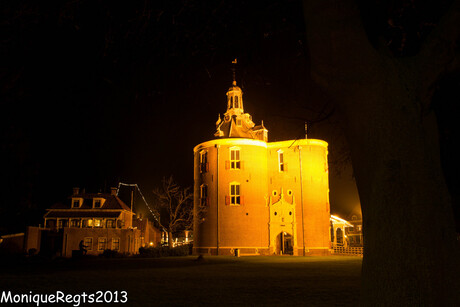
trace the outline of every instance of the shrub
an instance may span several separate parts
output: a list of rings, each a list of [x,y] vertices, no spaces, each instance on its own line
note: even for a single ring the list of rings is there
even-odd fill
[[[167,246],[149,247],[143,247],[139,248],[139,253],[141,257],[154,257],[177,256],[186,256],[191,254],[191,244],[188,244],[184,245],[178,246],[171,248]]]
[[[105,249],[102,254],[103,257],[108,258],[117,258],[122,257],[122,253],[121,255],[118,251],[109,249]]]

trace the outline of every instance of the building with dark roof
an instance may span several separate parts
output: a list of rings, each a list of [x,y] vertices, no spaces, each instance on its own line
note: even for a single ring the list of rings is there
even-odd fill
[[[46,228],[55,229],[60,229],[65,227],[84,228],[107,228],[124,229],[132,227],[133,213],[129,207],[117,196],[117,188],[112,188],[111,194],[103,193],[90,193],[80,192],[80,188],[74,188],[74,194],[69,197],[69,201],[65,204],[59,203],[52,206],[44,216],[45,223],[44,224]]]
[[[82,253],[96,255],[101,253],[105,250],[112,250],[122,253],[137,254],[140,246],[151,245],[158,245],[161,240],[161,233],[147,218],[140,221],[134,218],[134,212],[117,196],[117,188],[112,188],[110,193],[86,193],[75,187],[72,194],[66,203],[58,203],[49,208],[44,216],[44,228],[36,227],[28,227],[25,240],[25,250],[35,249],[43,254],[56,255],[67,257]]]

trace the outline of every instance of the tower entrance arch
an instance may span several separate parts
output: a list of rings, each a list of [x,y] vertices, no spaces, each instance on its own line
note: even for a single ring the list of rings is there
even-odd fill
[[[269,226],[270,240],[270,253],[278,255],[285,254],[295,255],[297,248],[295,215],[295,202],[293,197],[292,199],[292,203],[287,202],[284,197],[282,190],[274,203],[272,198],[270,198],[269,208],[270,214]]]
[[[276,250],[275,254],[289,255],[293,255],[294,247],[293,241],[293,237],[290,233],[284,232],[280,232],[277,237],[277,243]]]

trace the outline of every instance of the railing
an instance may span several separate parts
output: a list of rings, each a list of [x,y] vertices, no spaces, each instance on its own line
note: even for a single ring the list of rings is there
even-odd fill
[[[345,255],[358,255],[362,256],[363,254],[363,247],[350,247],[338,246],[334,246],[333,251],[334,249],[334,254]]]

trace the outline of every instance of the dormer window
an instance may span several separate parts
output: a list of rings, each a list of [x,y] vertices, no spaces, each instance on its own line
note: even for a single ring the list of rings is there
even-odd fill
[[[105,199],[99,198],[94,198],[93,201],[93,208],[97,209],[102,207],[103,205],[103,200]]]
[[[72,208],[80,208],[82,203],[82,199],[80,198],[72,198]]]

